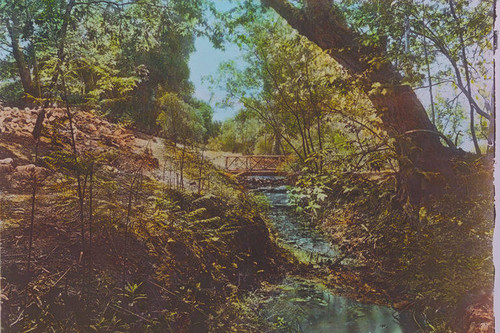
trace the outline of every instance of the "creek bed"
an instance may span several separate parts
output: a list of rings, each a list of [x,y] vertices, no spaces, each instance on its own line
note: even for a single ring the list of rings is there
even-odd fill
[[[260,299],[259,316],[272,323],[281,332],[303,332],[312,333],[329,332],[370,333],[383,332],[395,333],[418,332],[409,312],[399,312],[391,308],[373,304],[365,304],[346,297],[335,295],[320,283],[302,279],[298,277],[287,277],[278,285],[273,286],[271,290],[263,291]],[[268,198],[272,207],[269,216],[277,235],[277,242],[289,250],[303,262],[312,264],[329,260],[334,261],[340,253],[326,238],[320,231],[301,220],[288,204],[288,194],[285,186],[258,187],[255,191],[262,193]]]
[[[300,219],[294,211],[288,204],[288,199],[287,188],[284,186],[264,187],[255,190],[266,195],[272,207],[268,215],[277,234],[277,239],[278,243],[289,250],[302,262],[314,264],[327,261],[334,261],[339,254],[338,250],[334,248],[322,233],[302,219]]]

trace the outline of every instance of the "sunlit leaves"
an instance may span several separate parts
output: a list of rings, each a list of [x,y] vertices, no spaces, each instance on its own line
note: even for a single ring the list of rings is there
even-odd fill
[[[381,47],[387,56],[386,61],[391,61],[403,75],[403,82],[415,88],[423,86],[428,89],[428,82],[432,79],[434,95],[439,94],[448,100],[448,104],[460,105],[460,109],[469,105],[464,95],[466,83],[465,68],[462,58],[462,45],[465,48],[473,97],[481,108],[486,108],[485,100],[490,100],[492,92],[490,77],[492,72],[492,16],[493,1],[485,1],[444,0],[436,1],[400,1],[382,0],[370,1],[344,0],[339,3],[351,27],[361,33],[359,42],[366,46]],[[443,110],[441,117],[449,118],[446,120],[458,124],[456,131],[450,134],[451,139],[460,132],[465,133],[465,124],[460,117],[452,119],[454,115],[453,109]],[[383,61],[371,60],[372,69],[377,69]],[[458,20],[452,15],[450,4],[454,5]],[[460,91],[452,91],[452,87],[457,85],[461,80]],[[424,104],[430,103],[425,95]],[[463,35],[464,46],[459,36]],[[431,73],[429,79],[428,69]],[[484,131],[484,136],[489,131]]]
[[[194,109],[180,98],[177,94],[165,92],[158,100],[158,108],[161,110],[158,117],[157,122],[162,128],[165,136],[175,142],[181,141],[183,143],[200,140],[203,136],[205,129],[199,116]]]

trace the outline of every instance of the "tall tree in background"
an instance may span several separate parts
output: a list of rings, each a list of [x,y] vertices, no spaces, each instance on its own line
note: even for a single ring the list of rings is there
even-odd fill
[[[297,166],[318,173],[322,173],[325,157],[328,161],[328,171],[345,169],[346,164],[338,160],[345,159],[353,162],[346,169],[358,171],[368,163],[375,154],[387,149],[387,135],[379,128],[380,120],[374,113],[369,101],[355,84],[351,84],[347,75],[336,62],[317,46],[296,32],[278,16],[271,12],[266,12],[259,20],[246,24],[245,29],[237,38],[244,53],[245,66],[237,65],[233,62],[224,63],[220,69],[221,77],[214,80],[226,90],[230,101],[236,98],[244,107],[235,118],[225,123],[223,129],[229,131],[243,120],[254,118],[260,122],[260,133],[264,133],[264,141],[239,140],[243,145],[239,152],[260,151],[276,154],[282,153],[295,155],[297,159]],[[227,136],[224,130],[219,140],[223,143],[227,141]],[[231,146],[223,144],[223,149]],[[387,155],[386,161],[392,158]]]
[[[32,8],[19,2],[14,2],[7,1],[0,3],[0,20],[5,27],[7,33],[5,34],[3,43],[12,54],[23,89],[24,93],[32,96],[39,97],[39,91],[37,85],[39,83],[32,78],[32,70],[35,75],[38,70],[36,66],[36,56],[34,52],[34,45],[32,40],[33,24],[30,17]],[[29,63],[29,56],[27,50],[23,45],[27,45],[22,41],[28,41],[28,47],[31,51],[32,63]]]
[[[205,21],[204,14],[209,8],[205,1],[176,1],[148,0],[137,2],[109,1],[53,1],[31,0],[21,1],[7,0],[0,5],[0,43],[7,52],[3,53],[0,68],[0,93],[6,101],[15,102],[19,100],[20,90],[27,96],[50,98],[52,103],[63,96],[59,73],[63,73],[68,90],[68,100],[73,105],[100,109],[111,117],[133,122],[145,129],[156,129],[156,118],[160,111],[155,100],[165,91],[175,93],[185,100],[190,100],[193,89],[189,79],[189,57],[194,48],[194,36],[204,34],[216,42],[217,29],[204,29]]]
[[[403,77],[387,56],[387,38],[382,34],[375,40],[363,40],[363,35],[355,31],[348,25],[342,12],[328,0],[304,0],[298,5],[285,0],[262,0],[262,3],[272,8],[300,33],[318,45],[347,70],[351,75],[355,76],[379,113],[386,129],[397,142],[401,168],[403,175],[400,180],[400,189],[403,196],[409,195],[416,202],[420,201],[423,177],[419,173],[426,172],[438,172],[449,179],[453,177],[450,159],[457,153],[441,144],[439,135],[429,119],[423,106],[410,86],[404,83]]]

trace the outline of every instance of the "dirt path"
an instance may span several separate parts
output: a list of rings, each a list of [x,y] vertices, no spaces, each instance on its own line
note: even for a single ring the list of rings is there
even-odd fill
[[[164,139],[156,136],[151,136],[150,135],[148,139],[144,134],[135,132],[134,148],[136,153],[143,153],[147,150],[151,153],[153,157],[157,158],[160,163],[160,166],[162,166],[168,157],[165,152]],[[216,166],[222,169],[225,168],[225,160],[226,156],[241,156],[242,154],[238,153],[234,153],[221,151],[205,150],[203,153],[205,159],[207,159],[211,162]],[[184,146],[181,144],[176,144],[180,149]],[[201,150],[197,153],[201,154]]]

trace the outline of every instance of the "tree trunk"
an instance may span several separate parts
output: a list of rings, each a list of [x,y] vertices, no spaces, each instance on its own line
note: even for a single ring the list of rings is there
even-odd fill
[[[32,45],[31,49],[33,61],[33,80],[34,78],[33,86],[33,90],[35,94],[33,96],[40,98],[41,96],[41,85],[39,69],[38,62],[36,54],[36,50],[34,45]]]
[[[19,43],[19,33],[16,24],[11,24],[10,20],[6,20],[6,25],[9,35],[11,42],[12,53],[14,57],[19,74],[20,79],[25,93],[33,96],[36,94],[32,80],[30,70],[27,62],[22,48]]]
[[[281,136],[277,133],[275,133],[274,138],[274,142],[272,146],[272,151],[274,155],[281,155]]]
[[[401,174],[399,188],[403,197],[409,197],[412,203],[418,203],[423,195],[423,187],[430,185],[423,185],[421,172],[432,172],[447,177],[452,175],[450,158],[452,154],[452,150],[442,145],[438,136],[421,103],[410,86],[401,84],[401,76],[390,62],[384,60],[384,46],[365,46],[359,43],[359,35],[349,28],[342,15],[330,0],[306,0],[303,8],[299,9],[286,0],[261,0],[263,4],[271,7],[302,35],[315,43],[346,69],[352,75],[358,77],[363,89],[373,104],[383,122],[385,128],[391,137],[395,138],[397,151],[400,156],[400,162]]]

